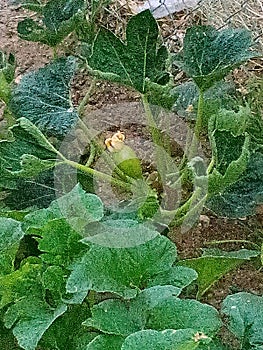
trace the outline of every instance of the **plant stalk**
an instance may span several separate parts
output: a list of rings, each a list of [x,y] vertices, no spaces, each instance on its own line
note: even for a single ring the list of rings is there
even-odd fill
[[[116,179],[111,176],[91,168],[81,164],[66,159],[65,161],[64,159],[64,163],[69,165],[75,168],[76,169],[93,176],[99,179],[115,185],[128,191],[130,191],[131,190],[130,185],[120,180]]]
[[[85,106],[86,106],[89,100],[93,93],[96,86],[97,79],[95,78],[93,78],[89,88],[86,93],[84,97],[78,107],[77,111],[80,118],[83,116],[85,110]]]
[[[206,242],[206,245],[215,245],[219,244],[234,243],[243,243],[248,244],[253,246],[258,250],[259,250],[262,248],[258,246],[259,245],[251,241],[245,240],[231,239],[233,240],[218,240],[220,241],[214,240],[215,241]]]
[[[199,90],[198,108],[197,113],[197,117],[194,129],[194,132],[192,136],[192,140],[189,146],[186,146],[186,155],[188,155],[188,159],[191,160],[196,154],[198,150],[198,144],[200,140],[200,136],[202,129],[203,118],[204,98],[204,92],[201,90]]]
[[[197,140],[201,139],[200,138],[200,136],[202,128],[203,117],[204,101],[204,92],[201,90],[199,90],[198,108],[197,113],[197,118],[194,131]]]

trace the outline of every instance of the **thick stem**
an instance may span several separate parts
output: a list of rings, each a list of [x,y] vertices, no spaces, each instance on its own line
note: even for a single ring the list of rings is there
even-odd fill
[[[75,162],[66,159],[64,162],[64,163],[69,165],[75,168],[76,169],[93,176],[99,179],[115,185],[119,187],[129,191],[131,190],[130,185],[120,180],[116,179],[111,176],[91,168]]]
[[[219,244],[234,243],[243,243],[248,244],[253,246],[258,250],[260,250],[261,249],[258,244],[255,243],[251,241],[245,240],[237,240],[233,239],[231,240],[218,240],[220,241],[214,240],[215,241],[206,242],[206,245],[215,245]]]
[[[83,116],[85,110],[85,106],[86,106],[89,100],[93,93],[96,86],[97,79],[95,78],[94,78],[91,83],[90,86],[81,102],[78,107],[77,111],[80,118]]]
[[[129,191],[130,191],[130,185],[127,183],[120,180],[116,179],[109,175],[96,170],[86,166],[73,161],[69,160],[60,152],[48,141],[47,141],[51,149],[62,159],[64,164],[67,164],[83,172],[98,178],[102,180],[113,184],[117,186],[125,189]]]
[[[156,124],[152,114],[148,100],[146,95],[142,94],[141,96],[145,112],[146,119],[150,130],[153,141],[155,144],[161,146],[162,144],[162,136]]]
[[[201,90],[199,90],[198,108],[197,113],[197,117],[194,129],[194,132],[192,136],[192,140],[190,144],[191,145],[188,145],[185,153],[188,155],[188,159],[192,159],[197,153],[198,149],[198,144],[200,140],[200,136],[202,129],[203,118],[204,98],[204,92]]]
[[[197,118],[194,131],[197,140],[201,139],[200,138],[200,134],[202,129],[203,116],[204,102],[204,92],[201,90],[199,90],[198,108],[197,113]]]

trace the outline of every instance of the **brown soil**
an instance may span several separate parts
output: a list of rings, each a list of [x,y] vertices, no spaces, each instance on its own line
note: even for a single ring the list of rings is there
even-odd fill
[[[111,84],[98,81],[95,91],[92,95],[85,113],[84,122],[96,128],[106,136],[120,129],[126,133],[127,141],[131,146],[141,149],[141,158],[151,159],[152,149],[146,142],[149,138],[148,132],[142,118],[143,116],[138,94],[127,89]],[[183,235],[174,230],[169,235],[176,244],[181,258],[200,256],[202,247],[207,246],[208,241],[235,239],[249,240],[261,245],[263,238],[262,229],[263,217],[262,213],[254,217],[243,220],[228,220],[224,218],[217,218],[206,212],[197,226]],[[25,17],[25,12],[20,8],[8,4],[6,0],[0,2],[0,28],[1,36],[0,49],[6,51],[15,53],[17,61],[17,77],[28,71],[44,65],[52,56],[52,51],[44,45],[24,41],[18,38],[16,31],[17,22]],[[205,296],[204,300],[218,308],[225,296],[236,291],[247,291],[263,295],[263,274],[259,267],[252,263],[248,263],[223,277]],[[80,72],[73,87],[73,101],[77,104],[84,95],[90,84],[90,79]],[[233,250],[243,248],[254,248],[248,245],[236,244],[226,244],[219,247]],[[175,139],[184,142],[182,129],[169,126],[169,130],[173,130]],[[175,145],[179,149],[182,145]],[[142,142],[142,147],[139,146]]]

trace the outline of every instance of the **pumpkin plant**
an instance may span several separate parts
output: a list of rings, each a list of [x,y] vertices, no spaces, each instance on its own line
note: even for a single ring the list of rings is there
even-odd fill
[[[193,225],[205,206],[219,215],[238,217],[252,214],[263,198],[262,172],[263,168],[262,137],[263,124],[259,115],[252,114],[248,104],[238,103],[232,88],[224,79],[234,68],[259,54],[251,50],[252,43],[249,31],[242,29],[229,29],[219,30],[205,26],[192,27],[186,31],[182,53],[173,56],[161,42],[158,24],[148,10],[133,16],[127,24],[125,42],[107,29],[97,27],[94,22],[102,1],[40,0],[20,1],[25,8],[36,11],[41,21],[27,19],[18,25],[18,33],[23,39],[41,42],[54,48],[54,60],[39,70],[25,74],[18,84],[14,83],[15,60],[13,56],[0,55],[0,98],[5,107],[4,116],[8,126],[0,142],[0,187],[1,191],[0,230],[0,345],[13,344],[15,338],[19,347],[26,350],[71,349],[83,350],[108,349],[118,350],[155,349],[223,350],[228,348],[220,337],[220,330],[225,320],[215,308],[196,300],[187,298],[189,285],[198,284],[198,299],[224,274],[244,262],[258,257],[261,253],[257,250],[229,252],[207,250],[200,258],[179,260],[175,244],[157,230],[163,222],[184,227]],[[136,152],[125,143],[125,135],[120,131],[102,142],[89,125],[82,120],[83,108],[88,100],[89,90],[78,108],[73,104],[70,87],[79,65],[96,79],[104,79],[127,86],[140,93],[153,143],[156,147],[157,169],[166,170],[161,186],[155,187],[145,176],[144,169]],[[262,297],[243,292],[225,298],[222,311],[229,319],[228,328],[239,339],[240,350],[262,349]],[[177,113],[189,123],[189,134],[182,160],[177,165],[170,152],[169,138],[159,130],[156,115],[157,106]],[[108,183],[126,193],[125,207],[132,207],[131,211],[110,208],[94,193],[93,181]],[[161,201],[163,188],[177,190],[179,185],[188,189],[176,208],[166,208]],[[65,140],[72,140],[75,130],[84,133],[88,156],[73,153],[75,149],[65,147]],[[198,153],[198,145],[203,142],[203,134],[208,137],[211,156],[207,166]],[[62,49],[66,37],[73,31],[77,49],[70,54],[58,56]],[[191,80],[178,86],[174,85],[172,72],[180,68]],[[93,165],[100,156],[111,171],[102,171]]]

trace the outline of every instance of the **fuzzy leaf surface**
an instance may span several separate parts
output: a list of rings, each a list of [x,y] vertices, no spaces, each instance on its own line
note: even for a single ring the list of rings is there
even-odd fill
[[[85,233],[85,238],[82,239],[82,242],[87,244],[94,243],[98,245],[113,248],[126,248],[138,246],[142,244],[155,238],[159,233],[134,220],[116,220],[108,219],[95,224],[93,223],[86,228]]]
[[[30,18],[28,18],[18,23],[18,33],[21,38],[25,40],[39,42],[52,46],[56,46],[58,44],[74,30],[83,16],[84,4],[84,0],[48,0],[45,5],[35,1],[30,0],[29,2],[22,4],[24,7],[37,12],[42,15],[42,21],[43,25],[39,25],[37,22]]]
[[[233,184],[220,193],[210,198],[206,204],[207,207],[218,215],[233,218],[243,217],[249,215],[254,215],[257,205],[263,203],[263,181],[262,177],[263,169],[263,154],[259,152],[254,152],[251,156],[249,160],[245,171],[243,172],[238,181]]]
[[[120,350],[149,350],[147,349],[156,350],[174,350],[172,349],[181,350],[193,350],[198,348],[200,343],[198,340],[195,340],[195,332],[191,329],[183,329],[175,330],[171,329],[167,329],[162,331],[150,330],[143,330],[132,334],[126,338]],[[207,341],[211,340],[207,337]]]
[[[112,334],[125,337],[146,327],[150,310],[163,300],[172,296],[180,295],[181,289],[171,286],[156,286],[151,288],[146,289],[142,292],[134,299],[128,301],[122,300],[107,300],[100,303],[92,308],[92,317],[88,319],[84,322],[85,325],[94,328],[107,334]]]
[[[251,51],[250,48],[252,44],[251,35],[249,31],[245,29],[237,29],[229,28],[221,30],[217,30],[210,26],[196,26],[188,29],[184,39],[184,43],[183,54],[175,58],[175,63],[186,72],[188,76],[192,78],[200,89],[204,91],[211,87],[216,82],[221,80],[234,68],[251,58],[260,55]]]
[[[112,292],[120,295],[126,298],[131,298],[137,295],[138,288],[142,289],[144,285],[151,276],[155,275],[162,271],[170,268],[176,258],[176,248],[174,244],[166,238],[158,235],[157,237],[141,245],[130,248],[110,248],[93,245],[90,249],[80,261],[73,266],[73,270],[68,280],[67,289],[69,293],[74,293],[78,291],[86,291],[90,289],[100,292]]]
[[[6,313],[4,318],[5,326],[9,328],[13,327],[13,334],[17,339],[18,343],[23,349],[28,350],[35,350],[38,343],[44,333],[58,317],[65,313],[67,309],[67,305],[61,305],[56,308],[52,308],[46,303],[37,299],[33,298],[23,299],[19,301],[15,304],[10,307]]]
[[[78,117],[77,113],[72,105],[69,92],[70,84],[75,72],[76,64],[74,57],[60,58],[48,64],[44,67],[35,72],[26,73],[19,84],[13,91],[9,106],[11,110],[16,118],[24,117],[28,119],[33,123],[44,133],[49,136],[62,137],[66,135],[72,128],[75,124]]]
[[[10,248],[15,244],[16,244],[21,240],[24,235],[24,231],[23,233],[21,226],[21,223],[15,220],[8,218],[0,217],[0,252],[4,252],[4,251],[9,249]]]
[[[86,225],[101,220],[103,216],[103,204],[99,197],[93,194],[86,193],[78,183],[71,191],[52,202],[48,208],[32,212],[25,217],[25,226],[27,229],[32,228],[40,229],[50,220],[65,218],[72,229],[79,233],[85,232]]]
[[[124,338],[120,336],[108,335],[99,335],[91,341],[85,349],[86,350],[106,350],[104,349],[111,350],[120,350],[124,340]]]
[[[191,284],[191,283],[197,279],[198,275],[196,271],[190,268],[182,266],[174,266],[169,269],[162,272],[152,277],[149,281],[147,285],[147,287],[152,287],[158,285],[162,286],[166,285],[170,285],[175,286],[179,288],[184,288]]]
[[[39,241],[39,248],[44,254],[40,255],[43,261],[49,264],[60,266],[67,268],[71,265],[73,261],[83,254],[87,247],[79,242],[81,235],[72,229],[72,228],[65,219],[55,219],[49,222],[39,231],[42,237]]]
[[[39,130],[39,129],[26,118],[20,118],[17,122],[10,130],[12,133],[12,139],[8,140],[0,140],[0,172],[1,176],[0,185],[4,188],[16,188],[17,177],[22,174],[31,178],[46,169],[46,163],[42,164],[40,160],[47,161],[50,167],[53,161],[53,165],[54,165],[56,157],[54,150],[43,134]],[[30,165],[30,162],[25,164],[23,162],[23,158],[25,154],[29,155],[39,162],[40,162],[38,169],[34,168],[35,163]]]
[[[244,349],[259,350],[263,349],[263,297],[248,293],[244,292],[230,295],[224,300],[222,310],[223,313],[228,316],[229,322],[229,327],[230,331],[234,333],[238,337],[242,343]]]
[[[257,257],[260,253],[257,251],[253,251],[242,249],[242,250],[231,252],[224,252],[220,250],[205,250],[203,256],[198,258],[187,259],[179,262],[180,265],[189,267],[195,270],[198,274],[197,282],[198,286],[198,292],[197,297],[201,297],[210,287],[224,275],[252,258]]]
[[[127,24],[126,35],[126,43],[124,43],[111,32],[105,29],[100,30],[96,38],[93,49],[93,53],[90,59],[88,57],[88,63],[93,70],[100,71],[102,77],[108,78],[133,87],[140,92],[145,92],[146,84],[146,78],[153,82],[160,83],[167,83],[169,78],[165,70],[165,62],[168,57],[167,49],[164,46],[158,47],[157,42],[159,32],[157,23],[148,9],[132,17]]]
[[[221,321],[218,313],[216,309],[209,305],[203,304],[195,300],[189,299],[181,299],[174,297],[169,297],[157,304],[151,311],[147,324],[147,328],[156,330],[175,329],[180,329],[191,328],[198,332],[202,332],[207,335],[211,336],[217,333],[221,326]]]

